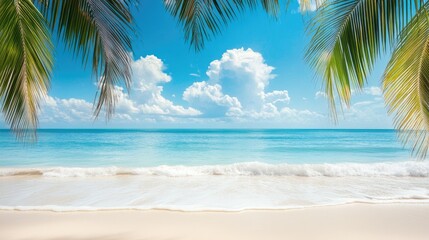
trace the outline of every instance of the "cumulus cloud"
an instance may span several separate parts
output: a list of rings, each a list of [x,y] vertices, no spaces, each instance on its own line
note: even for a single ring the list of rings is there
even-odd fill
[[[206,115],[213,116],[223,116],[226,112],[226,115],[232,115],[241,114],[241,104],[237,98],[226,95],[222,92],[222,86],[218,84],[213,84],[211,85],[204,81],[202,82],[195,82],[184,91],[183,95],[183,99],[189,102],[194,106],[204,111]]]
[[[74,99],[76,98],[65,99],[55,98],[50,96],[46,96],[44,100],[42,106],[42,110],[40,116],[40,120],[43,124],[43,122],[55,123],[60,122],[72,123],[81,122],[86,122],[91,121],[92,115],[92,104],[82,99]]]
[[[297,119],[309,114],[316,118],[322,116],[316,113],[297,110],[289,107],[291,99],[287,90],[281,90],[267,91],[270,81],[276,77],[273,73],[274,67],[268,65],[261,54],[250,49],[241,48],[228,50],[224,53],[220,59],[211,62],[206,73],[208,78],[208,81],[195,82],[184,91],[183,95],[183,99],[188,102],[197,109],[201,110],[206,117],[221,116],[231,117],[237,119],[251,119],[255,120],[260,119],[280,119],[284,120]]]
[[[273,91],[268,93],[264,93],[264,101],[270,103],[276,104],[279,103],[283,103],[287,104],[290,102],[290,98],[287,90],[283,90],[279,91],[280,90],[275,90]]]
[[[264,59],[261,54],[250,49],[245,49],[241,48],[228,50],[222,55],[221,59],[212,61],[206,73],[209,78],[209,82],[212,84],[218,83],[222,85],[223,91],[228,95],[237,97],[245,108],[261,109],[265,93],[265,89],[268,85],[270,80],[276,76],[272,72],[274,68],[266,64]]]
[[[190,116],[195,116],[200,114],[200,112],[193,108],[186,108],[180,105],[176,105],[171,101],[162,96],[163,88],[160,84],[166,83],[170,82],[172,78],[163,71],[165,67],[162,60],[153,55],[150,55],[144,58],[143,57],[132,63],[133,71],[133,77],[134,85],[132,94],[134,92],[133,98],[137,108],[144,114],[163,115]]]
[[[74,98],[64,99],[48,96],[46,96],[41,107],[40,121],[41,123],[60,124],[68,123],[73,124],[91,124],[94,122],[93,111],[93,104],[83,99],[78,99]],[[129,99],[127,94],[124,93],[122,88],[118,87],[116,89],[118,98],[114,117],[113,115],[113,120],[123,120],[132,121],[137,119],[136,117],[140,110],[135,107],[133,102]]]
[[[201,112],[193,108],[189,108],[176,104],[162,96],[163,88],[162,84],[168,83],[172,80],[171,76],[164,72],[165,66],[162,60],[152,55],[140,58],[132,63],[133,75],[133,84],[130,95],[120,86],[115,86],[115,92],[117,99],[115,113],[112,120],[125,120],[136,121],[147,120],[154,121],[158,120],[165,121],[172,121],[177,117],[188,117],[200,115]],[[41,122],[67,122],[71,123],[76,122],[93,122],[92,114],[93,104],[85,100],[72,98],[68,99],[61,99],[47,96],[42,107]]]

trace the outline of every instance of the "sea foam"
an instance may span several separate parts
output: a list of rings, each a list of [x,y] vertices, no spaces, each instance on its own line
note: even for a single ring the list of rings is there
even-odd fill
[[[408,161],[406,162],[363,163],[311,164],[272,164],[257,162],[249,162],[221,165],[189,166],[178,165],[174,166],[169,165],[165,165],[153,167],[135,168],[113,167],[80,168],[74,167],[57,167],[35,168],[0,168],[0,176],[22,176],[26,175],[52,177],[85,177],[108,176],[131,175],[154,176],[177,177],[202,176],[274,176],[327,177],[347,177],[351,176],[362,177],[429,177],[429,162]]]

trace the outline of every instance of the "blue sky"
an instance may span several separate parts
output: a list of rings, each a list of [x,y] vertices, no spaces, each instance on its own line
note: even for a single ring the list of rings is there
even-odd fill
[[[354,95],[352,107],[339,114],[339,124],[335,125],[329,117],[328,105],[321,90],[321,82],[314,78],[314,73],[303,59],[309,37],[305,32],[306,22],[311,14],[303,15],[298,12],[298,2],[292,2],[287,12],[283,11],[277,21],[259,9],[242,14],[211,41],[207,42],[205,48],[197,53],[185,42],[181,27],[165,10],[161,1],[142,0],[136,14],[137,33],[133,40],[133,72],[133,89],[128,93],[119,85],[117,89],[119,99],[116,113],[111,121],[107,122],[102,118],[93,122],[92,115],[92,106],[96,90],[95,79],[91,75],[90,66],[83,68],[79,58],[74,58],[70,52],[65,50],[61,42],[57,42],[55,65],[51,88],[48,97],[42,107],[40,118],[40,127],[45,128],[182,128],[194,127],[205,128],[392,128],[391,120],[387,115],[379,87],[381,77],[387,58],[380,60],[363,93]],[[0,126],[7,127],[3,122]]]

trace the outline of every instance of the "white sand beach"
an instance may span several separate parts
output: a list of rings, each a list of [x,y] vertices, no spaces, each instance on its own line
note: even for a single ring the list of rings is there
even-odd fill
[[[425,240],[429,239],[429,204],[350,204],[346,205],[331,206],[286,210],[266,210],[235,212],[187,212],[160,210],[141,211],[137,210],[107,211],[54,212],[46,211],[0,211],[0,239],[15,240],[39,239],[50,240],[86,240],[93,239],[114,240],[119,239],[138,240],[213,239],[245,239],[249,240],[270,239],[339,239],[344,240],[359,239],[389,240],[402,239]]]

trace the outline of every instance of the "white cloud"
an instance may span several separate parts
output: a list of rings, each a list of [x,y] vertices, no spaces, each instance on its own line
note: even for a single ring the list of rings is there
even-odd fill
[[[40,116],[40,122],[44,123],[45,122],[53,123],[62,122],[70,123],[83,122],[87,122],[91,121],[93,115],[92,112],[92,104],[82,99],[77,99],[73,98],[67,99],[62,99],[46,96],[42,105],[42,110]]]
[[[317,91],[315,94],[315,99],[326,98],[327,98],[327,97],[326,93],[321,91]]]
[[[366,87],[360,90],[356,90],[352,89],[351,93],[353,94],[351,95],[359,95],[359,94],[375,96],[380,96],[382,95],[382,91],[381,88],[373,86],[369,86],[371,87]]]
[[[162,61],[154,55],[150,55],[144,58],[143,57],[132,63],[133,71],[133,78],[134,84],[133,91],[134,95],[132,96],[138,104],[135,107],[145,114],[164,115],[189,116],[195,116],[200,114],[200,112],[193,108],[186,108],[180,105],[176,105],[171,101],[162,96],[163,87],[159,84],[167,83],[171,81],[171,77],[163,71],[165,67]]]
[[[353,107],[357,107],[366,106],[373,104],[373,101],[361,101],[356,103],[355,104],[354,102]]]
[[[209,78],[209,83],[214,84],[218,83],[222,85],[223,91],[227,94],[238,98],[244,108],[261,109],[265,91],[265,89],[268,85],[270,80],[276,76],[272,72],[274,68],[266,64],[264,59],[261,54],[250,49],[245,49],[241,48],[228,50],[222,55],[221,59],[212,61],[206,73]]]
[[[183,99],[189,102],[194,106],[204,111],[206,115],[215,116],[221,116],[225,114],[229,115],[233,114],[234,115],[241,113],[241,104],[236,97],[232,97],[228,95],[224,95],[222,91],[222,86],[218,84],[211,85],[204,81],[202,82],[195,82],[183,92]]]
[[[206,73],[208,77],[208,81],[195,82],[184,91],[183,95],[183,99],[195,107],[203,112],[204,116],[209,117],[215,117],[224,116],[232,118],[238,121],[273,120],[280,120],[288,122],[297,121],[301,121],[303,116],[321,117],[322,115],[306,110],[297,110],[288,106],[291,100],[287,90],[275,90],[268,93],[266,90],[270,82],[275,76],[272,72],[275,68],[268,65],[261,54],[250,49],[245,49],[241,48],[228,50],[224,53],[220,59],[211,62]]]
[[[283,116],[295,121],[297,123],[303,123],[320,119],[324,119],[326,118],[325,116],[321,114],[307,109],[305,110],[299,110],[287,107],[284,108],[280,110]]]
[[[287,90],[277,91],[279,90],[275,90],[273,91],[268,93],[264,93],[264,98],[265,102],[276,104],[277,103],[284,103],[288,104],[290,102],[290,98]]]
[[[190,73],[189,75],[193,77],[200,77],[200,74],[194,73]]]
[[[376,96],[380,96],[382,95],[382,91],[379,87],[375,87],[374,86],[370,87],[364,88],[364,93],[369,95]]]
[[[382,98],[373,98],[375,99],[361,101],[357,102],[352,105],[348,109],[344,109],[344,115],[340,122],[341,125],[346,127],[349,126],[359,127],[365,126],[369,126],[381,128],[392,128],[391,118],[387,117],[385,106]]]
[[[129,97],[127,93],[125,93],[123,88],[121,87],[116,86],[115,89],[116,94],[117,98],[115,113],[123,113],[134,114],[139,112],[139,110],[136,105],[136,103],[132,101]]]
[[[178,105],[167,99],[162,94],[164,87],[160,85],[170,82],[173,78],[164,72],[165,67],[162,60],[152,55],[144,57],[142,57],[132,63],[133,73],[133,84],[130,95],[121,87],[115,86],[116,102],[115,114],[112,121],[119,121],[123,120],[132,121],[154,121],[158,120],[171,122],[176,117],[190,117],[202,114],[198,110]],[[55,123],[59,122],[78,123],[88,123],[93,121],[93,104],[85,100],[72,98],[68,99],[63,99],[47,96],[42,107],[42,112],[40,120],[42,123],[46,122]]]

